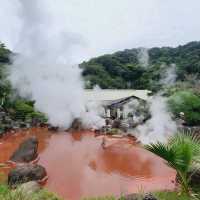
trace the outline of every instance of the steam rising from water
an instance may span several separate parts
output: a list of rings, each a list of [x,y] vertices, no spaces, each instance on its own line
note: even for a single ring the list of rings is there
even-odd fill
[[[165,98],[160,96],[161,95],[158,95],[153,97],[149,100],[150,106],[150,112],[152,116],[151,119],[147,121],[144,125],[142,125],[137,128],[138,134],[138,139],[143,142],[142,143],[146,144],[151,143],[158,141],[162,142],[166,142],[168,138],[176,132],[176,124],[172,119],[169,113],[167,107],[166,100]]]
[[[23,97],[36,101],[35,105],[38,110],[46,114],[51,124],[65,128],[69,127],[73,119],[79,117],[84,117],[85,113],[85,104],[83,92],[83,87],[80,70],[77,65],[73,65],[76,61],[73,57],[76,51],[80,50],[84,45],[84,41],[79,35],[68,32],[64,29],[65,25],[59,26],[59,17],[55,18],[52,12],[47,11],[48,6],[43,4],[45,1],[36,0],[32,1],[23,0],[19,0],[21,8],[19,14],[23,23],[19,40],[15,50],[19,54],[13,58],[13,64],[10,68],[10,73],[9,80],[11,81],[12,85],[19,93]]]
[[[150,106],[150,111],[151,117],[147,122],[142,125],[138,126],[136,132],[138,138],[141,142],[145,144],[157,142],[158,141],[163,142],[167,142],[167,139],[171,136],[177,131],[177,127],[171,116],[169,110],[168,112],[167,98],[162,96],[162,92],[161,94],[160,92],[154,96],[147,101],[147,102]],[[177,76],[176,71],[176,65],[174,64],[170,64],[172,65],[166,67],[165,65],[164,65],[160,67],[166,68],[161,76],[161,80],[160,82],[163,86],[167,85],[168,86],[172,86],[176,81]],[[148,50],[144,49],[141,49],[138,58],[143,67],[148,67],[148,63],[149,59]]]

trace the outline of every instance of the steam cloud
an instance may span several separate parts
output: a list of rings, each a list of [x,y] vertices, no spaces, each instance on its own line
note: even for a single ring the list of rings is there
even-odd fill
[[[63,28],[64,25],[59,26],[59,18],[54,17],[53,13],[47,10],[48,6],[44,4],[45,1],[36,0],[32,1],[23,0],[19,0],[21,8],[20,9],[19,15],[23,23],[20,36],[15,51],[19,54],[13,58],[13,65],[10,66],[10,71],[9,80],[11,81],[12,85],[18,92],[20,96],[34,100],[36,109],[46,114],[51,124],[60,127],[67,128],[71,125],[73,118],[85,118],[85,103],[83,85],[81,78],[81,72],[74,60],[73,55],[84,46],[84,40],[77,34],[71,33]],[[87,120],[87,115],[85,120]]]
[[[138,56],[138,60],[141,66],[145,68],[147,68],[149,64],[149,56],[148,49],[147,48],[143,48],[143,47],[139,49]]]
[[[147,103],[150,105],[150,110],[151,118],[144,124],[137,127],[136,133],[138,138],[141,142],[145,144],[157,142],[158,141],[163,142],[167,142],[167,139],[177,131],[177,127],[175,122],[173,121],[169,111],[168,110],[167,102],[167,98],[162,96],[162,93],[159,93],[150,98]],[[176,81],[177,76],[176,73],[176,65],[174,64],[169,65],[171,66],[164,66],[166,65],[160,66],[165,69],[163,74],[161,75],[161,79],[160,83],[163,85],[167,84],[168,86],[172,86]],[[139,56],[140,54],[140,60],[139,58],[140,63],[144,63],[147,65],[142,65],[147,67],[148,66],[147,62],[148,58],[149,60],[148,51],[144,50],[141,50]]]
[[[171,64],[169,67],[168,65],[165,71],[165,74],[164,72],[161,80],[161,84],[171,86],[175,84],[177,77],[176,70],[176,66],[175,64]],[[165,65],[164,67],[166,67]]]
[[[143,142],[142,143],[146,144],[155,142],[159,141],[162,142],[166,142],[168,138],[176,132],[176,124],[172,119],[169,113],[167,107],[166,100],[165,98],[160,96],[161,95],[156,95],[149,100],[150,106],[151,119],[147,121],[144,125],[139,126],[137,129],[138,135],[138,139]]]

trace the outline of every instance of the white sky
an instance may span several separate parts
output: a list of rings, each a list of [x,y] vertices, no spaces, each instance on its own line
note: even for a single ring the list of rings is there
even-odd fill
[[[200,0],[39,0],[44,2],[45,7],[51,12],[53,18],[59,19],[57,23],[70,33],[76,33],[84,40],[85,52],[80,55],[81,59],[89,58],[95,56],[107,53],[110,53],[127,48],[160,46],[174,46],[196,40],[200,40]],[[17,40],[21,22],[17,14],[19,9],[19,4],[18,0],[0,0],[0,41],[4,42],[9,48],[14,49]],[[25,0],[28,1],[35,1],[33,0]]]

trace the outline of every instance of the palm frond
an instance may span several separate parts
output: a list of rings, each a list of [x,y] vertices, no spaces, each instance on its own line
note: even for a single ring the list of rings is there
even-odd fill
[[[174,168],[175,152],[171,149],[170,149],[168,145],[163,144],[159,142],[155,144],[146,145],[145,148],[149,151],[153,153],[167,161],[170,166]]]
[[[177,145],[185,143],[186,144],[190,145],[191,150],[192,150],[194,155],[200,155],[200,140],[194,133],[190,132],[180,132],[175,135],[175,136],[170,139],[169,144],[170,145],[174,146]]]
[[[168,144],[163,144],[159,142],[155,144],[152,144],[145,146],[146,149],[166,160],[168,164],[169,165],[175,169],[181,172],[185,172],[189,170],[189,169],[193,163],[200,163],[200,141],[194,136],[192,136],[186,133],[179,133],[170,139]]]
[[[166,160],[168,165],[175,169],[177,173],[180,178],[182,189],[182,191],[189,195],[189,185],[188,185],[190,177],[188,177],[188,174],[192,167],[199,167],[200,163],[200,140],[193,134],[189,133],[185,132],[187,133],[179,133],[174,136],[169,140],[168,144],[163,144],[159,142],[155,144],[152,144],[145,146],[146,149]]]

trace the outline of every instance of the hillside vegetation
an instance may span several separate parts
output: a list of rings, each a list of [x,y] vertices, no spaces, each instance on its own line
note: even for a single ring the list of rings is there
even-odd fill
[[[140,48],[121,51],[115,53],[94,58],[87,62],[84,62],[80,65],[83,70],[83,75],[87,81],[86,82],[86,87],[91,89],[94,85],[98,85],[102,88],[113,88],[122,89],[126,88],[141,89],[149,89],[153,91],[157,91],[160,87],[160,83],[159,81],[162,77],[163,72],[172,64],[176,64],[176,68],[177,78],[178,81],[184,81],[196,79],[200,78],[200,42],[192,42],[185,45],[174,48],[168,47],[156,48],[152,48],[148,50],[149,60],[148,66],[144,67],[139,61],[138,56],[140,55],[141,49]]]

